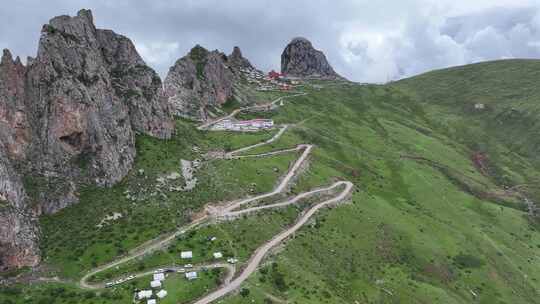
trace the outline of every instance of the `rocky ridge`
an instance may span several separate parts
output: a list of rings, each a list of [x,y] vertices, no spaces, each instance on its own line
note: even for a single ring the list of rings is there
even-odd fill
[[[344,79],[336,73],[328,62],[323,52],[315,49],[310,41],[304,38],[299,37],[293,39],[285,48],[281,56],[281,72],[289,76],[304,78],[339,79]]]
[[[162,91],[161,81],[157,74],[145,64],[130,40],[109,30],[102,30],[95,27],[92,14],[89,10],[81,10],[75,17],[61,16],[51,19],[49,23],[43,26],[36,58],[29,58],[25,68],[18,57],[14,61],[8,50],[4,51],[0,65],[0,172],[0,270],[23,266],[34,266],[40,261],[37,243],[38,230],[35,224],[35,217],[43,213],[52,213],[78,201],[77,192],[79,183],[91,183],[103,186],[110,186],[123,178],[131,168],[136,154],[135,145],[135,134],[140,133],[167,139],[173,131],[173,121],[167,101]]]
[[[218,50],[210,51],[197,44],[187,55],[179,59],[170,69],[164,81],[165,92],[175,115],[200,121],[204,121],[216,115],[221,105],[234,98],[242,75],[241,71],[255,69],[243,55],[238,47],[234,47],[233,52],[228,56]]]

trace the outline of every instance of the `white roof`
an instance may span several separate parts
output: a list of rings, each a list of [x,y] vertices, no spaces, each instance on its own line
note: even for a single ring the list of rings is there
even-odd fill
[[[167,295],[167,291],[162,289],[163,290],[161,290],[156,294],[159,298],[163,298]]]
[[[142,290],[140,291],[139,291],[137,295],[139,299],[148,298],[152,296],[152,290]]]
[[[150,285],[152,288],[161,287],[161,281],[157,280],[153,280],[155,281],[151,281],[150,284]]]
[[[218,259],[223,257],[223,254],[220,252],[214,252],[213,255],[215,259]]]
[[[156,281],[161,281],[165,279],[165,277],[164,273],[157,273],[153,274],[153,280]]]
[[[183,259],[192,258],[193,256],[193,255],[192,251],[182,251],[181,254],[181,258]]]
[[[193,272],[195,271],[191,272],[187,272],[185,275],[186,278],[191,280],[192,279],[196,279],[197,277],[197,272]]]
[[[149,299],[148,301],[147,299],[147,304],[157,304],[157,301],[154,299]]]

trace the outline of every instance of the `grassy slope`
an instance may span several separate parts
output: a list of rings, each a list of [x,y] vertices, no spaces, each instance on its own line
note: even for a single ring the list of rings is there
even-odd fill
[[[328,89],[300,98],[292,106],[284,108],[276,118],[279,122],[292,122],[310,118],[292,131],[300,142],[311,142],[317,145],[309,172],[299,184],[299,188],[327,183],[329,178],[339,175],[353,181],[361,188],[353,197],[353,204],[322,212],[313,228],[306,228],[287,244],[284,250],[272,259],[276,264],[262,269],[245,286],[251,293],[245,297],[239,295],[228,298],[227,303],[244,303],[270,301],[269,294],[301,303],[439,303],[469,303],[475,299],[481,303],[534,303],[539,278],[536,274],[540,264],[536,256],[539,251],[540,234],[527,220],[518,206],[501,207],[493,202],[480,199],[464,191],[460,182],[450,178],[441,170],[412,160],[400,158],[400,155],[418,155],[434,160],[459,173],[462,182],[478,181],[492,189],[498,188],[494,181],[479,174],[470,161],[471,150],[465,140],[456,140],[455,133],[443,129],[424,110],[402,90],[379,86]],[[516,176],[526,179],[518,170]],[[503,163],[510,168],[513,163]]]
[[[538,174],[534,159],[523,152],[508,152],[510,146],[496,131],[486,129],[493,111],[504,111],[506,104],[500,100],[513,100],[507,104],[519,105],[519,98],[510,99],[509,95],[528,96],[527,105],[534,105],[536,90],[532,84],[537,78],[517,82],[511,74],[529,70],[528,78],[533,76],[534,68],[513,68],[511,61],[502,63],[501,72],[492,74],[515,83],[501,90],[502,84],[479,77],[475,88],[463,89],[468,95],[455,93],[461,88],[474,85],[460,79],[476,73],[476,68],[497,70],[490,63],[429,74],[389,86],[367,86],[333,85],[319,91],[307,89],[310,95],[296,98],[275,114],[274,119],[279,123],[300,123],[288,131],[283,139],[268,147],[258,148],[259,152],[302,143],[316,144],[309,167],[291,191],[298,192],[343,178],[353,181],[357,186],[350,204],[323,211],[280,250],[266,261],[264,266],[242,287],[248,291],[226,298],[225,303],[273,302],[269,295],[299,303],[507,303],[538,303],[536,291],[539,287],[540,254],[540,234],[535,226],[531,225],[515,201],[497,202],[486,200],[470,189],[499,189],[502,174],[508,183],[527,181]],[[264,213],[255,218],[205,228],[175,244],[175,251],[192,245],[204,255],[217,248],[200,245],[209,234],[241,244],[229,248],[240,256],[246,255],[254,244],[262,242],[294,216],[299,210],[286,210],[279,213]],[[230,138],[208,137],[192,130],[184,123],[179,124],[181,139],[177,145],[152,143],[170,154],[155,151],[145,170],[169,161],[171,157],[191,158],[190,146],[184,142],[194,141],[202,147],[225,145]],[[487,149],[496,167],[492,178],[480,175],[470,160],[471,153],[481,148]],[[43,224],[47,227],[83,219],[77,213],[94,211],[75,207]],[[486,112],[469,111],[463,100],[477,100],[476,96],[500,96],[503,92],[507,99],[481,100],[488,106]],[[71,234],[64,238],[54,234],[55,228],[44,233],[71,244],[69,248],[90,251]],[[138,227],[139,222],[126,219],[111,224],[111,230],[121,232]],[[215,171],[228,172],[241,179],[244,171],[257,170],[257,166],[234,171],[234,166]],[[221,198],[227,192],[217,184],[202,184],[205,189],[211,189]],[[100,240],[99,234],[92,235],[89,224],[76,233],[91,236],[87,241]],[[407,155],[421,156],[436,162],[437,166],[401,157]],[[214,197],[198,196],[187,202],[194,208]],[[60,254],[49,251],[58,264],[74,265]],[[87,264],[81,263],[71,272],[74,277]],[[234,141],[257,141],[261,139],[239,137]],[[527,66],[539,63],[518,61],[514,64]],[[113,190],[106,190],[101,198],[112,195]],[[524,136],[532,136],[535,129],[531,128]],[[493,85],[495,91],[503,90],[497,94],[488,92]],[[255,228],[268,234],[251,233]],[[479,141],[486,147],[470,145]],[[109,212],[107,203],[99,206]],[[470,117],[475,117],[472,123],[466,123]],[[437,90],[447,90],[437,96]],[[285,166],[291,159],[281,161]],[[512,121],[509,126],[520,125]],[[176,166],[178,159],[170,161]]]
[[[530,195],[540,200],[540,192],[535,185],[539,178],[540,158],[538,151],[540,140],[538,133],[540,129],[540,103],[540,88],[537,84],[540,74],[540,60],[504,60],[470,65],[431,72],[397,82],[394,86],[412,95],[417,100],[421,102],[427,116],[433,121],[437,121],[436,126],[441,130],[452,133],[453,138],[462,142],[475,151],[487,152],[493,167],[494,174],[500,183],[532,183],[528,190]],[[476,103],[485,104],[485,109],[481,110],[473,108]]]

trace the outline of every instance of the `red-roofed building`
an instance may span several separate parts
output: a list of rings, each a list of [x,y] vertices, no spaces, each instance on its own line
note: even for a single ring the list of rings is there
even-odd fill
[[[272,70],[268,73],[268,77],[271,79],[277,79],[284,76],[284,75],[273,70]]]

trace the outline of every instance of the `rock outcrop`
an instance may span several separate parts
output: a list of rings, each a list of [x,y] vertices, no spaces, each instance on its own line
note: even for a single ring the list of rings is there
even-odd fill
[[[234,68],[233,69],[237,70],[244,69],[253,70],[254,68],[248,59],[244,58],[240,49],[238,46],[234,46],[232,53],[228,56],[229,65]]]
[[[228,100],[233,97],[233,88],[234,74],[227,64],[228,60],[226,55],[218,51],[209,51],[202,47],[197,45],[185,56],[179,59],[170,69],[165,79],[164,84],[166,94],[169,98],[169,102],[172,107],[174,114],[179,116],[203,121],[207,119],[210,111],[215,107],[222,105]]]
[[[242,76],[242,70],[250,70],[254,69],[250,62],[243,57],[239,48],[235,47],[229,56],[217,50],[209,51],[202,47],[197,45],[185,56],[176,61],[169,71],[164,82],[165,92],[175,115],[182,117],[203,121],[207,120],[218,111],[220,106],[233,98]]]
[[[146,65],[129,39],[108,30],[95,29],[91,12],[82,9],[75,17],[61,16],[51,19],[49,23],[43,26],[36,59],[30,57],[25,68],[17,57],[14,61],[9,52],[5,50],[0,66],[0,143],[0,200],[5,197],[5,213],[0,201],[0,264],[7,268],[14,266],[34,265],[39,254],[35,245],[37,237],[25,237],[35,234],[34,215],[54,212],[78,201],[77,190],[79,183],[92,183],[102,186],[109,186],[121,180],[129,171],[135,158],[135,133],[142,133],[161,138],[168,138],[173,130],[173,123],[168,104],[161,88],[161,81],[157,74]],[[33,186],[25,190],[23,186],[29,183]]]
[[[323,52],[315,49],[312,45],[310,41],[304,38],[294,38],[285,48],[281,56],[281,72],[289,76],[295,77],[308,78],[335,79],[342,79],[342,77],[335,72],[328,62]]]

